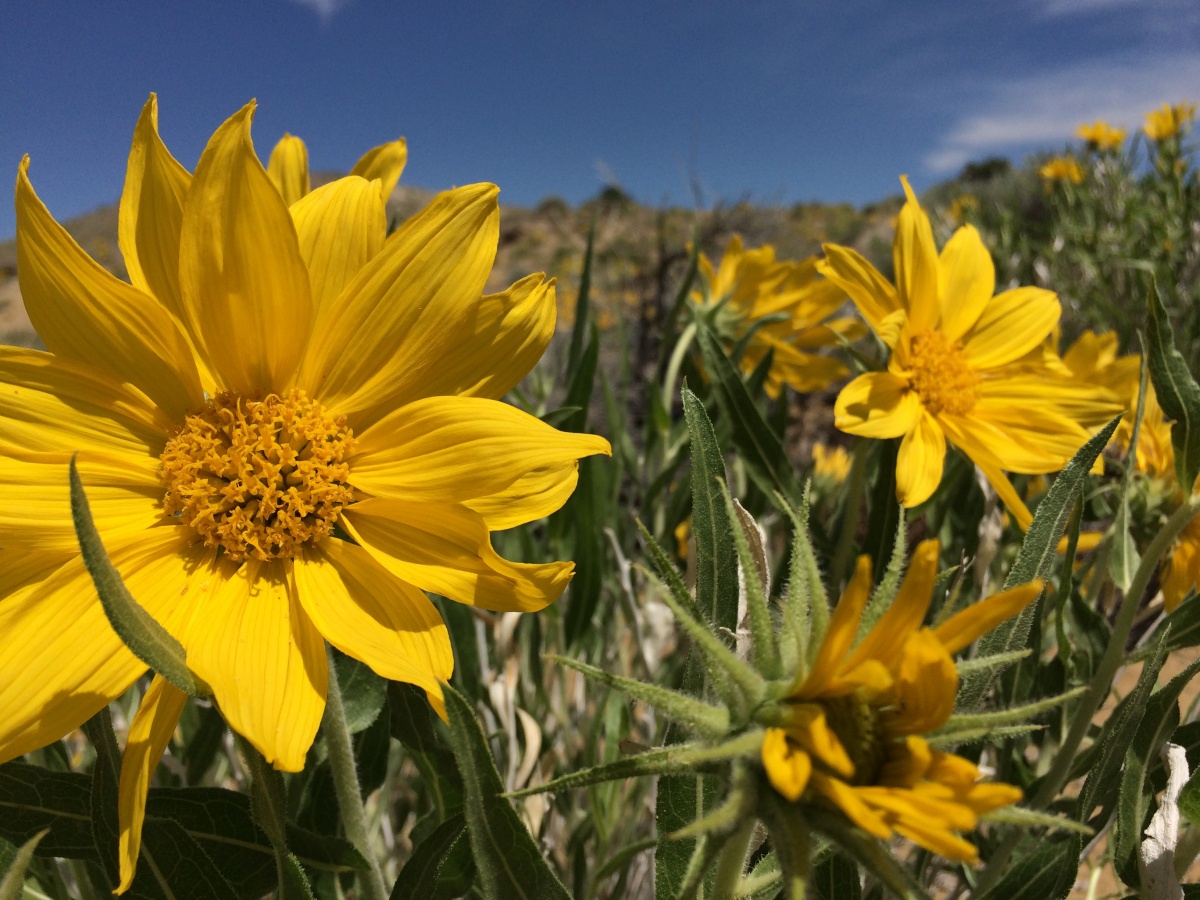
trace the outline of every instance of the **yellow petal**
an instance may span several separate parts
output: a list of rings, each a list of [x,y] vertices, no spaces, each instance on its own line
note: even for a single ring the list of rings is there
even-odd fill
[[[82,459],[103,460],[130,469],[140,483],[157,483],[157,461],[172,423],[137,391],[84,367],[38,351],[0,346],[0,447],[31,453],[68,453],[79,450]]]
[[[20,589],[0,602],[0,634],[4,634],[5,650],[0,659],[0,762],[8,761],[63,737],[124,692],[147,668],[125,646],[111,628],[81,558],[75,555],[41,580]],[[190,545],[195,533],[184,527],[161,527],[148,530],[121,544],[107,545],[109,555],[135,599],[173,634],[179,634],[181,621],[192,614],[195,573],[206,573],[213,553]]]
[[[1089,430],[1104,425],[1125,408],[1118,398],[1105,388],[1079,380],[1071,380],[1042,373],[1022,373],[1003,371],[982,382],[976,414],[1020,436],[1025,443],[1041,449],[1061,459],[1058,468],[1073,456],[1091,435]]]
[[[896,497],[905,508],[916,506],[926,501],[936,490],[942,478],[946,448],[945,436],[936,419],[927,412],[923,412],[915,428],[904,436],[899,449],[896,468]]]
[[[368,181],[379,180],[381,198],[385,204],[394,191],[404,169],[407,157],[406,139],[399,139],[373,148],[361,157],[352,169],[351,174],[360,176]]]
[[[523,379],[541,357],[554,334],[556,315],[554,280],[545,281],[543,274],[538,273],[526,277],[502,293],[483,296],[469,315],[464,318],[460,331],[453,339],[455,349],[444,357],[420,383],[413,383],[405,397],[396,398],[398,402],[438,395],[465,395],[500,399]]]
[[[71,512],[67,463],[32,463],[0,456],[0,545],[6,553],[34,550],[77,552],[79,546]],[[164,521],[162,506],[163,489],[160,485],[146,486],[130,483],[131,479],[110,467],[94,467],[84,459],[78,467],[96,525],[105,543],[126,539]]]
[[[1002,622],[1014,616],[1040,594],[1043,586],[1041,579],[1036,579],[1028,583],[1006,590],[974,603],[934,629],[934,634],[950,654],[957,653]]]
[[[855,768],[847,752],[836,734],[828,724],[824,711],[817,704],[802,704],[792,709],[793,714],[788,723],[788,733],[797,744],[842,777],[851,778],[854,774]]]
[[[854,824],[871,834],[881,839],[886,839],[892,835],[892,828],[860,798],[859,793],[861,789],[852,787],[838,779],[827,776],[818,771],[813,771],[811,780],[814,790],[838,807]]]
[[[158,134],[158,112],[156,95],[152,94],[143,109],[135,128],[120,205],[118,238],[121,251],[130,280],[135,287],[154,297],[179,319],[183,319],[179,285],[179,244],[184,202],[192,176],[170,153]]]
[[[835,426],[851,434],[873,438],[894,438],[908,433],[914,429],[924,412],[918,396],[909,387],[907,380],[890,372],[871,372],[859,376],[842,389],[835,402]]]
[[[911,558],[908,569],[891,605],[860,644],[855,649],[845,664],[849,669],[871,659],[878,660],[893,671],[898,665],[904,641],[921,627],[930,604],[937,574],[940,546],[938,540],[927,540],[918,545]]]
[[[817,656],[807,677],[793,695],[801,699],[811,699],[826,695],[844,667],[845,658],[855,638],[860,620],[870,592],[872,579],[872,567],[870,557],[863,555],[858,558],[854,574],[845,589],[831,617]]]
[[[945,828],[940,827],[913,815],[895,823],[895,828],[897,832],[925,849],[949,859],[972,864],[978,862],[978,850],[974,845]]]
[[[327,539],[295,560],[296,587],[301,602],[320,633],[339,650],[366,663],[381,677],[413,684],[425,690],[432,704],[445,716],[441,682],[449,681],[453,671],[453,656],[446,626],[425,594],[387,572],[360,547],[335,539]]]
[[[926,775],[932,764],[932,752],[926,740],[916,735],[909,735],[900,743],[894,743],[886,761],[881,767],[876,780],[881,784],[891,787],[911,788]]]
[[[938,296],[939,278],[938,256],[929,219],[922,209],[905,176],[901,179],[907,199],[898,216],[893,249],[893,256],[897,293],[915,332],[921,332],[933,328],[937,321],[939,310]]]
[[[287,771],[301,771],[322,717],[328,684],[326,653],[323,639],[298,600],[289,570],[291,563],[280,560],[265,562],[249,559],[210,596],[204,615],[192,619],[185,644],[189,666],[211,687],[222,713],[232,728],[248,740],[275,768]]]
[[[578,462],[572,461],[533,470],[502,491],[464,501],[464,505],[480,514],[491,531],[506,530],[547,516],[561,508],[574,491],[578,481]]]
[[[761,751],[761,759],[769,781],[778,793],[791,802],[797,801],[803,793],[807,785],[812,769],[811,761],[807,753],[789,742],[785,731],[777,728],[768,728],[765,733]]]
[[[270,153],[267,170],[268,175],[282,197],[285,204],[290,206],[306,196],[311,191],[307,148],[303,140],[286,132]]]
[[[896,735],[925,734],[938,729],[950,716],[953,710],[958,688],[958,674],[954,663],[946,649],[930,629],[922,629],[909,635],[904,643],[894,685],[894,711],[887,715],[888,728]]]
[[[291,216],[280,195],[255,155],[249,133],[254,106],[252,102],[225,122],[211,138],[199,162],[185,206],[180,249],[180,281],[186,318],[223,387],[247,396],[285,390],[292,379],[311,330],[313,314],[310,287]]]
[[[319,319],[297,383],[311,394],[345,415],[358,431],[398,405],[398,398],[421,396],[423,383],[460,350],[456,342],[465,322],[476,313],[483,287],[494,258],[498,237],[498,190],[492,185],[473,185],[440,195],[423,211],[407,221],[353,280],[335,307],[326,307]]]
[[[408,404],[377,422],[361,435],[355,456],[351,460],[351,484],[371,494],[413,502],[462,502],[504,491],[529,472],[599,453],[612,454],[608,442],[601,437],[558,430],[536,418],[503,402],[475,397],[431,397]]]
[[[852,249],[826,243],[823,247],[826,257],[818,266],[821,274],[845,291],[868,323],[877,330],[885,318],[903,308],[895,288],[863,257]]]
[[[18,280],[29,318],[48,349],[58,357],[78,361],[114,378],[134,384],[169,414],[178,418],[203,402],[203,392],[191,349],[171,314],[151,297],[114,277],[91,259],[52,216],[34,192],[27,176],[28,157],[20,164],[16,188]]]
[[[356,504],[346,510],[341,521],[359,544],[396,577],[420,588],[466,604],[497,611],[538,611],[557,599],[573,575],[574,563],[519,564],[502,559],[493,549],[484,519],[466,507],[450,504],[415,504],[391,500],[373,499]]]
[[[121,768],[119,784],[119,844],[120,884],[115,893],[122,894],[130,887],[135,876],[148,790],[154,772],[177,726],[188,696],[156,674],[143,697],[130,726]]]
[[[951,341],[957,341],[975,324],[991,299],[995,288],[995,271],[992,259],[975,227],[968,224],[958,229],[943,248],[939,257],[939,285],[941,329]]]
[[[314,307],[318,315],[325,306],[332,305],[344,288],[365,264],[382,249],[386,230],[386,216],[375,185],[356,177],[347,177],[322,186],[292,205],[290,210],[297,232],[301,256],[309,271]]]
[[[1188,595],[1192,591],[1200,587],[1200,515],[1192,519],[1183,531],[1167,557],[1161,563],[1161,576],[1165,607],[1168,612],[1173,612]]]
[[[964,354],[971,365],[978,369],[994,368],[1014,361],[1038,347],[1058,322],[1061,315],[1061,306],[1054,292],[1034,287],[1019,287],[1002,293],[991,299],[975,323],[965,334],[962,341]]]

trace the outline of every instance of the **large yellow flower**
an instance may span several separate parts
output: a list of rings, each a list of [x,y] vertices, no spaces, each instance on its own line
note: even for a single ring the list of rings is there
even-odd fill
[[[1144,125],[1144,131],[1152,140],[1161,142],[1183,134],[1190,126],[1195,116],[1197,105],[1193,102],[1182,102],[1173,105],[1165,104],[1147,114]]]
[[[1044,342],[1060,318],[1060,303],[1051,291],[1025,286],[994,295],[994,266],[977,230],[969,224],[958,229],[938,255],[929,220],[904,178],[907,201],[899,215],[894,247],[895,287],[855,250],[828,244],[819,270],[847,292],[891,353],[887,371],[862,374],[842,390],[835,404],[835,425],[848,433],[878,439],[902,437],[896,472],[898,500],[908,508],[929,499],[942,479],[947,439],[975,462],[1024,529],[1032,518],[1003,471],[1032,474],[1058,471],[1090,436],[1084,425],[1116,415],[1120,406],[1109,392],[1068,378],[1045,360]]]
[[[253,152],[250,103],[215,131],[192,176],[172,157],[158,136],[153,96],[137,124],[121,206],[120,244],[133,284],[116,279],[85,255],[35,195],[22,161],[16,183],[18,273],[28,314],[50,352],[0,347],[0,762],[58,740],[128,689],[147,670],[111,630],[78,552],[69,506],[67,465],[73,452],[108,553],[137,601],[183,644],[190,669],[211,689],[224,718],[278,769],[300,770],[322,717],[327,685],[326,641],[388,678],[419,685],[439,712],[453,660],[446,627],[424,591],[491,610],[538,610],[558,597],[573,574],[572,563],[518,564],[497,556],[488,533],[548,515],[574,490],[578,457],[610,451],[600,437],[563,433],[499,400],[538,360],[554,331],[554,286],[535,274],[500,294],[481,296],[499,238],[497,188],[483,183],[444,193],[388,238],[380,185],[352,175],[308,193],[289,207]],[[120,787],[122,888],[132,881],[147,784],[179,717],[185,695],[156,676],[131,726]]]
[[[761,757],[769,781],[780,794],[794,802],[805,796],[834,805],[858,826],[884,840],[897,833],[947,858],[975,862],[977,849],[957,834],[976,828],[979,815],[1021,800],[1021,790],[1008,784],[980,783],[980,768],[964,758],[932,749],[924,736],[945,724],[954,709],[959,679],[952,655],[1026,606],[1041,590],[1040,580],[985,598],[932,629],[923,626],[937,575],[939,548],[935,540],[920,544],[891,607],[856,647],[854,641],[871,588],[871,561],[863,556],[833,615],[810,672],[792,691],[786,726],[766,730]]]
[[[752,373],[768,353],[773,351],[771,367],[765,382],[765,391],[774,400],[785,383],[800,393],[820,390],[849,373],[841,362],[817,351],[838,346],[841,338],[852,340],[862,335],[861,324],[850,318],[830,319],[845,302],[845,295],[836,285],[818,277],[815,259],[798,262],[777,261],[772,245],[746,250],[739,235],[729,241],[718,268],[702,253],[699,258],[699,290],[693,293],[693,301],[703,308],[720,306],[718,327],[734,343],[750,335],[740,362],[744,372]]]

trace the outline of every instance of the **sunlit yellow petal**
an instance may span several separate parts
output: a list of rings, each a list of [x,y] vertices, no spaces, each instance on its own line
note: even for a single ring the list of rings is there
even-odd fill
[[[171,415],[177,416],[203,402],[203,392],[191,349],[171,314],[154,299],[113,276],[91,259],[56,221],[35,194],[27,176],[28,157],[19,166],[16,190],[18,279],[29,318],[48,349],[57,356],[84,363],[105,374],[133,384]]]
[[[849,756],[835,732],[828,724],[825,713],[820,706],[813,704],[801,704],[790,710],[793,714],[789,721],[787,729],[791,739],[826,766],[843,777],[850,778],[855,774],[855,768]]]
[[[761,751],[762,762],[770,783],[783,796],[790,801],[794,802],[798,800],[806,788],[812,769],[811,760],[806,752],[790,744],[785,731],[775,728],[768,728],[765,733]]]
[[[373,148],[361,157],[352,169],[351,174],[360,176],[368,181],[379,180],[381,197],[384,203],[391,197],[404,169],[407,157],[406,139],[399,139]]]
[[[476,308],[494,259],[498,237],[497,189],[491,185],[475,185],[442,194],[394,233],[383,248],[358,274],[334,308],[326,306],[317,322],[298,382],[312,395],[345,414],[356,430],[367,426],[397,405],[397,399],[419,393],[421,384],[459,349],[452,343]]]
[[[297,232],[301,256],[309,270],[314,307],[318,315],[325,306],[332,305],[344,288],[370,259],[382,249],[386,230],[386,217],[376,189],[371,183],[356,177],[347,177],[322,186],[292,205],[290,210]]]
[[[1043,584],[1040,578],[1028,583],[993,595],[970,605],[933,630],[934,634],[950,654],[960,651],[1004,621],[1018,613],[1041,592]]]
[[[189,665],[212,689],[222,713],[233,729],[251,742],[276,769],[300,772],[323,715],[328,681],[325,643],[297,598],[288,564],[283,561],[261,562],[250,558],[209,599],[205,615],[192,620],[185,644]]]
[[[480,514],[491,531],[506,530],[547,516],[561,508],[573,492],[578,481],[579,464],[571,460],[565,463],[539,468],[528,473],[500,492],[464,501],[464,505]]]
[[[827,691],[838,675],[841,665],[855,638],[858,626],[871,589],[872,569],[870,558],[864,555],[858,558],[855,571],[833,612],[811,671],[794,694],[803,699],[819,697]]]
[[[994,368],[1015,361],[1038,346],[1060,319],[1061,306],[1054,292],[1034,287],[1019,287],[1002,293],[991,299],[974,324],[962,337],[963,351],[971,365],[979,369]]]
[[[948,652],[931,630],[923,629],[909,635],[904,644],[894,686],[894,710],[888,714],[889,727],[896,735],[924,734],[935,730],[945,723],[953,711],[958,687],[957,670]]]
[[[939,278],[938,256],[929,219],[921,207],[905,176],[901,178],[906,198],[906,202],[897,217],[896,235],[893,247],[893,259],[897,293],[914,330],[918,332],[931,328],[936,324],[939,312],[938,296]]]
[[[858,376],[840,392],[835,403],[835,427],[849,433],[872,438],[895,438],[913,431],[924,412],[918,397],[910,388],[906,380],[890,372],[873,372]]]
[[[188,696],[156,674],[143,697],[130,726],[121,768],[119,784],[119,844],[120,884],[115,893],[123,894],[132,884],[140,850],[147,795],[152,776],[177,726]]]
[[[447,629],[436,609],[423,593],[393,576],[360,547],[335,539],[326,539],[295,561],[295,575],[298,597],[318,630],[333,646],[362,661],[384,678],[414,684],[423,689],[444,718],[445,714],[440,682],[449,681],[453,670],[453,657]]]
[[[945,436],[936,419],[927,412],[923,412],[914,429],[905,434],[899,449],[896,468],[896,495],[901,504],[906,507],[916,506],[928,499],[938,487],[942,478],[946,448]]]
[[[183,319],[178,276],[179,244],[184,200],[191,181],[191,175],[170,153],[159,136],[157,98],[152,93],[136,124],[119,211],[118,241],[129,277],[134,286],[154,297],[178,318]]]
[[[306,196],[311,191],[307,148],[303,140],[286,132],[270,153],[267,170],[271,181],[278,190],[286,205],[290,206]]]
[[[367,429],[359,439],[357,454],[351,460],[351,484],[371,494],[416,502],[446,501],[456,503],[501,492],[531,471],[599,453],[611,454],[607,440],[597,436],[560,431],[523,411],[499,401],[473,397],[430,397],[402,407]]]
[[[813,771],[810,781],[815,791],[833,803],[856,825],[879,838],[886,839],[892,835],[892,830],[884,820],[876,813],[858,796],[857,789],[835,778],[829,777],[818,771]]]
[[[927,540],[918,545],[911,558],[908,569],[891,605],[846,661],[846,667],[851,668],[869,659],[875,659],[892,668],[899,661],[900,651],[908,637],[921,627],[930,604],[937,574],[940,546],[938,540]]]
[[[854,250],[832,244],[826,244],[822,246],[826,257],[818,266],[819,272],[847,293],[865,319],[876,331],[886,317],[903,308],[895,288],[864,258]]]
[[[939,285],[941,329],[951,340],[958,340],[975,324],[992,298],[995,287],[995,271],[992,259],[975,227],[968,224],[958,229],[943,248],[939,257]]]
[[[350,533],[373,557],[397,577],[420,588],[466,604],[497,611],[537,611],[557,599],[573,575],[574,563],[518,564],[503,559],[493,550],[483,517],[465,507],[447,503],[415,504],[391,500],[373,499],[348,507],[342,519]]]
[[[254,153],[249,129],[254,108],[253,102],[225,122],[212,136],[199,162],[185,206],[180,248],[180,282],[185,315],[222,386],[246,396],[283,391],[292,379],[313,325],[312,297],[293,222],[286,205]]]

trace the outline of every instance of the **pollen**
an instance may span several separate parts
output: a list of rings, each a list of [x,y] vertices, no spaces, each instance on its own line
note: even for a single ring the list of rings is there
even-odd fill
[[[188,415],[182,428],[168,441],[160,459],[160,473],[165,487],[164,510],[195,530],[207,546],[220,548],[231,560],[292,558],[302,545],[314,543],[330,533],[343,507],[353,501],[347,459],[355,445],[353,434],[341,417],[330,417],[318,402],[309,400],[303,391],[295,390],[284,396],[271,394],[258,401],[224,393],[210,400],[203,410]]]
[[[974,407],[979,397],[979,375],[968,363],[960,346],[938,331],[927,331],[913,337],[910,346],[910,382],[925,408],[932,414],[943,412],[956,415],[968,414]]]

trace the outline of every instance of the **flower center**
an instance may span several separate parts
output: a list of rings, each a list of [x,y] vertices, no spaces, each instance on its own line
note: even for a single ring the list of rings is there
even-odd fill
[[[855,693],[839,697],[824,698],[819,702],[825,713],[827,723],[842,745],[854,766],[853,784],[859,785],[873,783],[886,758],[886,747],[875,709]]]
[[[163,502],[164,510],[196,530],[207,546],[219,546],[234,560],[292,558],[302,544],[315,542],[329,534],[342,508],[353,500],[347,458],[354,446],[353,434],[341,418],[330,417],[317,402],[308,400],[303,391],[295,390],[283,397],[272,393],[262,400],[250,400],[226,393],[211,399],[203,410],[188,416],[179,432],[168,441],[160,459],[162,480],[167,489]]]
[[[932,414],[943,412],[959,415],[967,414],[974,408],[979,396],[979,376],[967,361],[961,347],[939,331],[927,331],[913,337],[910,344],[910,383],[919,396],[925,408]]]

